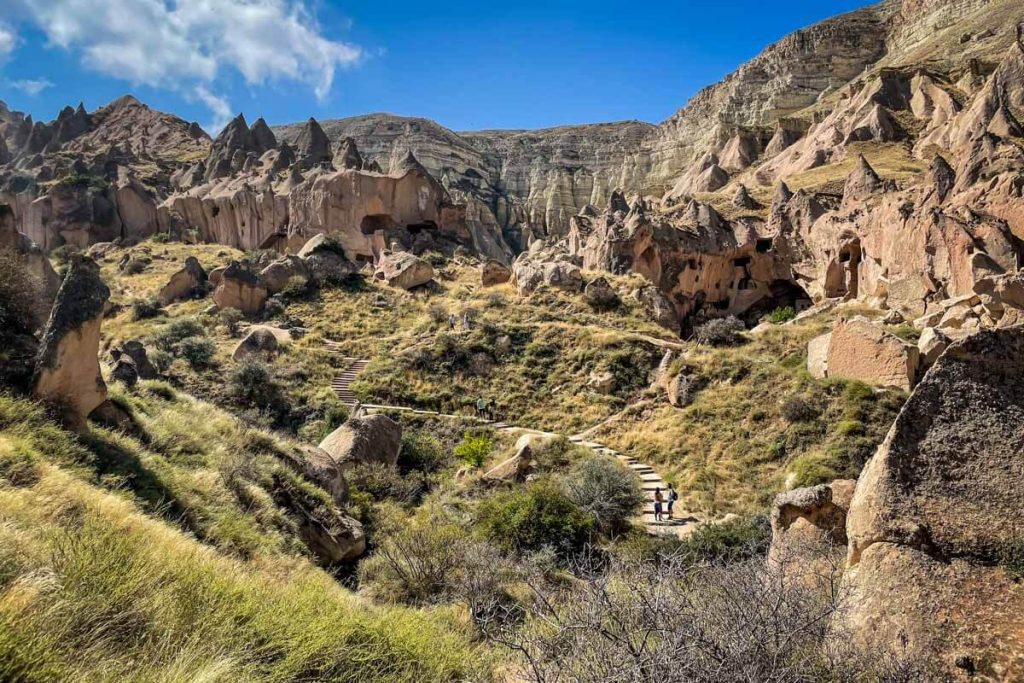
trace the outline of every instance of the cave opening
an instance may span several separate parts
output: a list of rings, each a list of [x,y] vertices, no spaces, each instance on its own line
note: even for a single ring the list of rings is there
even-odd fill
[[[364,235],[373,235],[379,231],[386,232],[397,226],[389,214],[373,214],[364,216],[360,224],[360,232]]]

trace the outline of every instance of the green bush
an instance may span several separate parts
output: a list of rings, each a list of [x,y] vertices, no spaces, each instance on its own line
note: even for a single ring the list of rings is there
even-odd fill
[[[732,562],[765,555],[771,540],[771,528],[768,518],[763,515],[750,518],[743,518],[716,524],[701,525],[686,539],[679,546],[676,553],[684,560],[695,563]]]
[[[478,468],[482,467],[489,457],[493,446],[492,438],[486,434],[474,434],[471,432],[465,432],[463,439],[455,448],[453,452],[456,457],[474,468]]]
[[[232,370],[228,378],[228,391],[231,397],[242,405],[259,409],[280,411],[285,406],[282,389],[273,376],[269,367],[263,361],[253,358],[248,358],[243,361]]]
[[[131,303],[132,320],[136,321],[153,318],[161,314],[162,307],[158,298],[154,297],[149,299],[136,299]]]
[[[161,327],[153,337],[154,344],[160,349],[172,353],[176,353],[178,344],[184,339],[192,337],[201,337],[205,335],[205,328],[194,318],[180,318],[172,321]]]
[[[438,471],[444,466],[446,460],[443,446],[436,437],[424,430],[405,430],[402,439],[402,445],[397,463],[400,472],[406,473],[415,471],[427,473],[432,473]]]
[[[746,328],[742,321],[734,316],[712,319],[696,328],[695,337],[699,343],[714,346],[733,346],[741,343],[745,340],[743,333]]]
[[[478,509],[477,525],[491,541],[503,549],[513,552],[535,552],[549,547],[564,559],[580,551],[592,538],[595,526],[593,517],[578,508],[558,483],[550,479],[541,479],[522,489],[502,492],[484,501]]]
[[[204,367],[210,365],[216,350],[215,344],[209,338],[198,337],[188,337],[180,341],[177,346],[177,352],[179,356],[183,358],[194,368]]]
[[[791,306],[784,306],[775,309],[766,316],[766,320],[775,324],[780,324],[796,318],[796,310]]]
[[[345,477],[352,489],[367,494],[376,502],[389,499],[405,505],[417,504],[428,488],[428,483],[423,472],[402,473],[386,464],[380,463],[357,463],[346,470]]]
[[[636,513],[644,502],[640,479],[633,473],[613,459],[605,457],[591,457],[580,461],[573,466],[566,479],[566,490],[569,497],[579,508],[592,516],[598,529],[606,533],[623,527],[629,518]]]
[[[784,400],[782,406],[782,413],[786,420],[793,423],[804,422],[810,422],[816,419],[819,414],[818,408],[809,400],[805,397],[797,395],[791,396]]]
[[[235,308],[229,307],[218,310],[218,315],[221,324],[230,336],[236,336],[239,331],[239,324],[244,320],[244,316],[241,311]]]

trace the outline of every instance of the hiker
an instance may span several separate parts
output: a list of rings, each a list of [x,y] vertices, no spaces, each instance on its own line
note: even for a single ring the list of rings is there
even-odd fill
[[[451,313],[448,318],[448,325],[449,331],[453,332],[455,331],[457,319],[455,314]]]
[[[677,492],[674,488],[673,484],[669,481],[668,485],[667,496],[667,516],[669,520],[673,519],[673,507],[675,502],[678,498]]]
[[[492,400],[488,401],[487,410],[487,416],[489,420],[493,422],[495,419],[495,402]]]
[[[463,313],[462,322],[462,326],[463,330],[468,331],[470,328],[470,319],[469,312],[467,311]]]
[[[655,521],[659,522],[663,521],[663,507],[664,497],[660,488],[661,487],[656,487],[654,495],[654,513]]]
[[[476,401],[476,408],[478,416],[482,418],[486,416],[487,402],[485,398],[481,397]]]

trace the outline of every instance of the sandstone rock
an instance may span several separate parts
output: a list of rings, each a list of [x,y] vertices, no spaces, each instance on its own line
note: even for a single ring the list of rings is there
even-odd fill
[[[737,208],[748,209],[753,209],[757,208],[757,204],[750,195],[746,186],[740,183],[732,202]]]
[[[159,373],[148,357],[148,353],[143,343],[137,340],[128,340],[112,351],[112,356],[117,360],[122,356],[126,356],[131,359],[140,379],[154,379],[158,377]]]
[[[371,464],[382,464],[392,467],[396,465],[401,444],[402,428],[398,423],[383,415],[371,415],[364,417],[352,417],[323,440],[318,446],[328,453],[343,470],[356,463]]]
[[[862,473],[848,514],[849,566],[842,580],[842,589],[850,592],[849,609],[837,618],[837,627],[860,645],[873,648],[896,648],[925,653],[941,667],[940,678],[957,677],[957,659],[966,656],[984,667],[984,675],[1012,681],[1024,675],[1024,663],[1019,656],[1020,615],[1024,609],[1024,587],[1012,578],[1000,560],[1009,548],[1019,548],[1023,531],[1020,511],[1024,508],[1024,483],[1019,465],[1024,439],[1020,426],[1024,416],[1024,330],[1014,329],[981,332],[950,346],[920,383],[897,418],[884,443]]]
[[[311,277],[308,268],[302,258],[292,255],[286,255],[272,262],[260,271],[260,277],[269,293],[276,294],[282,291],[293,281],[308,283]]]
[[[680,321],[676,310],[669,299],[656,287],[648,286],[640,289],[637,293],[637,298],[645,310],[648,317],[662,327],[676,334],[680,332]]]
[[[64,420],[68,427],[80,431],[85,429],[88,414],[107,399],[107,390],[100,371],[98,356],[102,318],[110,293],[100,277],[98,266],[88,258],[75,256],[71,261],[65,278],[59,290],[44,332],[34,374],[33,393],[37,398],[60,406]]]
[[[296,154],[299,167],[303,170],[309,170],[319,165],[331,163],[332,157],[330,141],[317,121],[311,117],[305,124],[296,141]]]
[[[167,283],[163,286],[158,294],[158,299],[163,307],[176,301],[193,297],[204,290],[208,277],[198,260],[192,256],[188,256],[185,261],[183,268],[172,275]]]
[[[303,445],[301,451],[301,470],[307,478],[325,490],[339,507],[344,506],[348,499],[349,487],[341,468],[332,456],[322,449],[308,445]]]
[[[110,375],[111,379],[122,383],[130,388],[135,386],[140,378],[134,362],[129,356],[123,356],[115,361],[111,368]]]
[[[271,355],[276,353],[279,347],[278,338],[271,329],[261,326],[254,326],[248,333],[236,346],[231,356],[236,362],[257,354],[264,354]]]
[[[616,382],[613,373],[606,371],[592,371],[588,378],[587,387],[600,394],[611,394],[615,387]]]
[[[482,475],[481,479],[486,482],[495,483],[501,482],[508,483],[520,483],[524,482],[534,466],[533,461],[533,452],[531,446],[527,443],[517,448],[516,455],[504,461]]]
[[[427,284],[434,278],[434,270],[432,266],[422,259],[408,252],[383,251],[378,262],[374,277],[383,281],[390,286],[398,287],[406,290]]]
[[[822,550],[845,549],[847,541],[846,529],[847,517],[857,481],[851,480],[837,480],[829,484],[795,489],[776,495],[771,515],[772,537],[769,556],[772,561],[793,560],[794,556],[813,555]],[[801,571],[814,572],[816,567],[800,567]]]
[[[542,269],[543,275],[543,280],[546,285],[565,291],[572,292],[579,292],[583,287],[583,279],[579,267],[574,264],[564,261],[544,264]]]
[[[584,300],[593,307],[600,310],[607,310],[617,307],[620,303],[618,294],[605,277],[599,277],[586,284],[584,291]]]
[[[337,169],[360,170],[363,168],[363,160],[357,149],[356,142],[350,137],[344,137],[337,143],[334,153],[334,164]]]
[[[822,379],[828,376],[828,359],[832,333],[829,332],[816,337],[809,342],[807,346],[807,368],[812,377],[818,379]]]
[[[489,259],[480,265],[481,285],[485,287],[493,286],[503,284],[509,281],[512,277],[512,273],[510,269],[499,261]]]
[[[892,387],[904,390],[911,390],[916,380],[919,357],[917,347],[907,343],[865,319],[838,320],[833,328],[829,342],[827,360],[827,376],[858,380],[876,386]]]
[[[220,281],[213,293],[212,299],[219,308],[234,308],[247,315],[257,314],[262,310],[268,296],[267,290],[258,276],[236,261],[232,261],[221,275]]]
[[[922,368],[926,369],[934,363],[949,344],[950,340],[940,331],[933,327],[926,327],[922,331],[918,340],[918,349]]]
[[[299,535],[314,554],[319,564],[330,566],[352,561],[366,552],[366,539],[362,524],[353,518],[337,513],[331,514],[325,519],[314,511],[304,513],[300,521]]]
[[[683,408],[690,404],[692,400],[693,387],[689,377],[683,373],[679,373],[668,381],[666,385],[666,394],[670,405],[676,408]]]
[[[0,249],[9,249],[18,255],[19,259],[29,273],[35,276],[40,282],[45,305],[50,306],[61,283],[49,260],[38,246],[31,240],[17,230],[15,215],[11,205],[0,203]]]
[[[845,203],[862,201],[881,191],[884,187],[884,183],[863,155],[859,155],[855,169],[849,175],[844,186],[843,199]]]

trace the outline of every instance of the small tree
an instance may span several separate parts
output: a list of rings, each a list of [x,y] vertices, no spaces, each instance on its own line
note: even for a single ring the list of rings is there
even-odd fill
[[[493,444],[489,435],[485,434],[473,434],[470,432],[465,432],[462,441],[454,448],[454,455],[474,468],[481,468],[487,460],[491,452]]]
[[[644,502],[644,498],[639,478],[627,469],[610,458],[604,457],[591,457],[577,463],[570,472],[566,480],[566,488],[569,498],[584,511],[592,515],[599,530],[606,533],[622,527]]]

